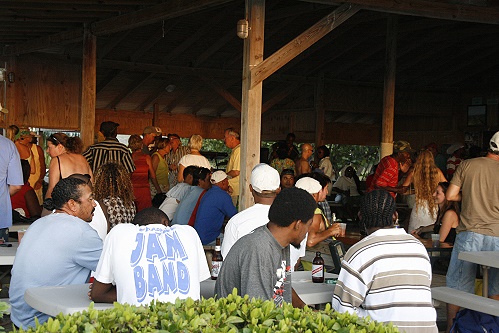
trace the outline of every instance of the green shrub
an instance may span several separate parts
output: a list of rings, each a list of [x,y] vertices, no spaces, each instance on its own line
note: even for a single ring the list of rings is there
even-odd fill
[[[60,314],[42,325],[37,325],[36,329],[20,330],[18,332],[162,332],[264,332],[268,333],[277,332],[336,332],[340,333],[355,332],[399,332],[391,324],[385,325],[354,315],[337,313],[332,311],[329,305],[323,311],[315,311],[307,307],[303,309],[293,308],[291,304],[286,304],[281,308],[275,308],[273,301],[264,301],[257,299],[251,299],[247,296],[241,297],[234,293],[226,298],[214,299],[213,298],[196,301],[189,299],[181,301],[177,300],[174,304],[157,302],[147,306],[139,307],[115,303],[113,309],[103,310],[94,310],[93,303],[87,311],[70,315],[64,315]]]

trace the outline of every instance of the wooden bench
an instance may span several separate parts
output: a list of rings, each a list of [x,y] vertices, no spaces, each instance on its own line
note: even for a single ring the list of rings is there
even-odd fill
[[[447,287],[431,287],[432,294],[432,298],[436,300],[460,306],[461,307],[496,316],[499,316],[499,301],[493,299],[487,298],[466,292],[451,288]]]

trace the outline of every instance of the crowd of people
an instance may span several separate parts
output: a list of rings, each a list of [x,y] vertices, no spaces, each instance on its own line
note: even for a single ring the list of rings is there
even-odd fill
[[[217,239],[222,240],[221,252],[225,259],[216,282],[215,294],[222,298],[237,288],[238,293],[273,300],[277,306],[286,301],[300,308],[305,305],[291,287],[290,272],[308,265],[303,259],[306,250],[340,235],[341,229],[332,217],[328,199],[361,208],[355,219],[367,236],[350,248],[345,255],[332,302],[335,311],[356,313],[383,322],[391,322],[405,332],[436,332],[436,314],[431,302],[431,265],[425,248],[418,239],[428,233],[439,233],[441,242],[455,243],[447,276],[447,286],[466,291],[471,290],[476,272],[475,266],[457,259],[460,251],[499,251],[498,211],[499,189],[494,177],[499,165],[499,131],[491,138],[486,156],[466,159],[460,143],[446,149],[450,156],[445,171],[435,144],[430,144],[416,154],[407,141],[395,141],[392,154],[381,159],[364,189],[353,166],[346,164],[341,172],[335,173],[327,146],[314,147],[306,142],[298,151],[293,133],[277,144],[268,164],[256,164],[247,185],[256,204],[240,212],[236,209],[240,190],[240,135],[235,128],[224,130],[224,142],[231,151],[226,170],[215,170],[201,153],[203,138],[196,134],[190,136],[188,147],[183,147],[177,134],[163,135],[161,128],[147,125],[142,134],[129,136],[128,147],[117,140],[119,124],[108,120],[99,127],[104,139],[83,150],[81,139],[56,132],[47,138],[47,151],[50,156],[48,184],[44,198],[41,191],[46,168],[43,150],[37,145],[36,136],[27,129],[9,128],[10,140],[0,136],[2,188],[0,194],[3,216],[8,219],[0,225],[0,237],[6,241],[14,212],[35,220],[26,233],[18,250],[12,273],[10,295],[13,324],[25,328],[47,320],[48,316],[33,309],[24,300],[25,289],[36,286],[85,283],[93,270],[95,279],[88,297],[97,302],[120,302],[141,305],[155,299],[166,301],[189,297],[199,300],[199,283],[210,276],[203,246],[214,246]],[[398,216],[395,203],[398,195],[406,193],[414,188],[415,200],[407,230],[397,227]],[[490,269],[490,295],[499,300],[497,269]],[[459,307],[449,304],[448,319],[450,324]],[[44,251],[46,259],[41,263],[35,254]]]

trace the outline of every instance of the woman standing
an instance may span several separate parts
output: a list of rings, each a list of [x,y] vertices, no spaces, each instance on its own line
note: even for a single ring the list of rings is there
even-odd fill
[[[419,155],[412,170],[407,177],[403,186],[408,186],[412,183],[414,184],[415,192],[415,204],[411,212],[408,230],[410,232],[422,226],[427,226],[433,224],[436,219],[437,215],[438,206],[435,202],[433,196],[435,189],[440,182],[445,182],[446,179],[441,170],[435,165],[432,153],[428,150],[422,150]]]
[[[67,177],[73,174],[88,174],[93,183],[93,173],[86,159],[81,154],[83,150],[83,141],[78,137],[71,137],[63,133],[54,133],[47,138],[47,152],[52,158],[49,165],[49,183],[45,198],[51,198],[52,190],[59,180]]]
[[[131,135],[128,141],[129,147],[132,151],[132,158],[135,164],[136,168],[131,177],[131,181],[133,185],[133,191],[134,193],[137,212],[141,211],[141,210],[152,206],[152,201],[149,183],[149,179],[150,179],[158,193],[162,193],[159,185],[157,181],[155,172],[152,165],[152,161],[150,156],[142,152],[142,138],[138,135]]]
[[[199,135],[193,134],[189,140],[188,146],[190,149],[190,153],[182,157],[179,162],[178,169],[178,182],[183,182],[183,172],[186,167],[193,165],[206,168],[211,170],[211,165],[207,158],[203,156],[200,152],[200,150],[202,147],[203,138]]]
[[[153,168],[155,171],[157,180],[160,187],[163,193],[168,192],[169,188],[169,170],[168,165],[165,159],[165,155],[169,153],[171,149],[170,140],[162,137],[155,140],[155,152],[151,156]],[[153,197],[156,193],[154,186],[151,183],[151,193]]]
[[[438,206],[438,212],[436,221],[434,225],[419,228],[414,230],[413,234],[419,235],[426,232],[438,233],[440,236],[440,242],[454,243],[456,235],[456,229],[459,223],[459,217],[460,211],[458,202],[452,201],[447,201],[445,194],[449,186],[450,182],[440,182],[433,194],[434,201]]]
[[[120,223],[131,223],[136,213],[136,209],[134,201],[134,192],[132,183],[128,172],[122,164],[114,163],[106,163],[99,167],[95,176],[96,183],[94,189],[94,198],[102,208],[107,221],[107,233],[116,225]]]

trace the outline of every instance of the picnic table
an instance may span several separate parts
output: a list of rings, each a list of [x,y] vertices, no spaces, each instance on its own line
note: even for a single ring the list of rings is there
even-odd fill
[[[87,295],[89,288],[89,283],[85,284],[79,284],[59,286],[47,286],[28,288],[25,293],[24,297],[27,303],[32,307],[51,316],[55,316],[61,313],[66,314],[70,314],[83,311],[89,308],[91,302]],[[313,305],[331,302],[335,285],[323,283],[311,283],[311,271],[302,271],[300,272],[292,272],[292,286],[303,301],[307,304]],[[214,296],[215,280],[208,279],[201,282],[201,296],[208,298]],[[114,304],[106,303],[95,303],[93,308],[101,310],[112,308]],[[337,278],[337,275],[326,273],[326,278]]]

